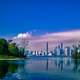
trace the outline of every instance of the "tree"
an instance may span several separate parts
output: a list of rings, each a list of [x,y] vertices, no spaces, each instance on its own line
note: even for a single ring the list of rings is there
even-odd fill
[[[19,50],[16,45],[12,44],[8,44],[8,51],[9,51],[8,55],[10,56],[14,56],[18,57],[19,55]]]
[[[12,40],[11,40],[7,42],[8,41],[4,39],[0,39],[0,55],[8,56],[21,57],[25,57],[24,54],[24,50],[22,49],[21,51],[16,45],[16,43],[11,43]]]
[[[4,39],[0,39],[0,54],[7,54],[8,52],[8,42]]]
[[[9,51],[8,55],[10,56],[23,57],[27,57],[25,56],[24,55],[24,49],[23,48],[21,49],[18,48],[15,43],[11,44],[13,43],[9,44],[8,45],[8,51]]]

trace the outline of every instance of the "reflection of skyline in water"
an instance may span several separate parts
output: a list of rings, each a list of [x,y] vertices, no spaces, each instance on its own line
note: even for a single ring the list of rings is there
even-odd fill
[[[29,59],[18,61],[20,60],[16,61],[0,61],[0,79],[3,80],[34,80],[39,77],[40,79],[42,76],[42,79],[44,74],[44,77],[50,76],[48,77],[53,78],[49,80],[54,80],[52,79],[56,77],[54,75],[57,73],[59,77],[65,74],[68,76],[73,75],[75,70],[76,73],[79,73],[80,72],[79,65],[79,61],[73,60],[70,58],[31,58],[33,59]],[[53,74],[53,76],[50,75]],[[74,80],[76,80],[75,78]],[[33,78],[35,79],[32,79]]]
[[[40,59],[42,60],[38,59],[37,60],[35,59],[32,60],[32,59],[28,61],[26,61],[26,67],[25,68],[29,70],[27,71],[36,71],[34,72],[39,71],[46,71],[50,70],[48,71],[54,70],[58,70],[63,71],[61,70],[65,69],[66,65],[67,66],[71,67],[72,61],[71,63],[71,58],[50,58],[46,59]],[[37,70],[38,69],[40,70]]]

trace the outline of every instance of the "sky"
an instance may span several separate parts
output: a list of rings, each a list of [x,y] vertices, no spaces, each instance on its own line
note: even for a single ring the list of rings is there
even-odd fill
[[[13,36],[19,34],[17,33],[28,32],[33,32],[34,35],[40,35],[44,33],[60,32],[74,30],[79,30],[80,28],[80,0],[0,0],[0,36]]]

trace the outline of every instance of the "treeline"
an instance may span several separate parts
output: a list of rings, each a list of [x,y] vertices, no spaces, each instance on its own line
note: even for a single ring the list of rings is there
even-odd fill
[[[23,48],[19,49],[16,45],[15,43],[11,43],[11,41],[8,41],[4,39],[0,39],[0,55],[8,56],[21,57],[26,57],[24,54],[24,49]]]

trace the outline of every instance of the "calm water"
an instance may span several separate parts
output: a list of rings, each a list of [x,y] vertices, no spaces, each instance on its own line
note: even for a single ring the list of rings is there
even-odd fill
[[[78,60],[73,60],[70,58],[43,58],[39,57],[41,58],[37,57],[39,58],[35,58],[23,60],[15,60],[11,61],[10,59],[10,61],[4,60],[0,60],[0,80],[80,80],[80,65],[79,67],[80,61]]]

